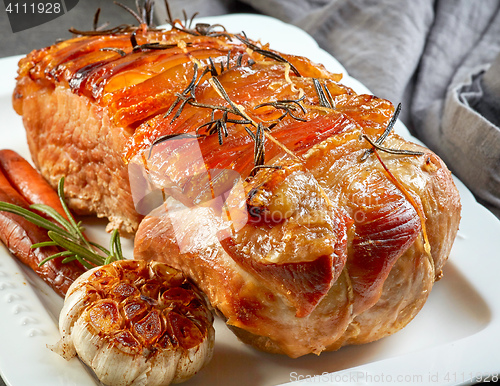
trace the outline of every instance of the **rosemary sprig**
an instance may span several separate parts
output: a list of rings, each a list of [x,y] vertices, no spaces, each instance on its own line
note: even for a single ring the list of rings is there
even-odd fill
[[[265,129],[261,122],[259,123],[256,130],[255,134],[247,127],[245,125],[245,129],[249,135],[254,141],[254,168],[265,164],[265,140],[264,131]],[[251,171],[254,172],[254,170]]]
[[[250,173],[251,176],[254,176],[258,170],[263,169],[270,169],[281,170],[284,168],[280,165],[256,165],[258,166],[254,166]]]
[[[223,145],[223,137],[227,138],[229,134],[226,123],[227,121],[227,112],[223,113],[223,118],[215,120],[212,120],[198,127],[197,131],[205,127],[208,135],[216,134],[217,132],[219,145]]]
[[[422,155],[425,153],[419,151],[415,151],[402,149],[393,149],[385,147],[382,146],[371,140],[366,134],[362,134],[361,137],[369,142],[371,146],[376,149],[387,153],[399,155],[413,155],[417,156]]]
[[[256,45],[249,41],[243,33],[244,37],[238,35],[234,35],[234,36],[252,50],[263,56],[268,57],[275,60],[279,62],[286,63],[289,65],[291,70],[299,77],[301,77],[300,73],[296,67],[286,59],[276,53],[262,48]]]
[[[361,137],[368,141],[372,146],[372,148],[366,150],[360,160],[361,161],[365,161],[369,155],[373,153],[374,149],[375,148],[381,151],[393,154],[406,155],[414,155],[416,156],[423,155],[423,153],[418,151],[391,149],[386,147],[380,146],[385,140],[392,130],[396,122],[401,110],[401,103],[399,103],[386,128],[382,134],[376,141],[372,141],[369,137],[364,134]]]
[[[308,121],[305,119],[297,116],[293,113],[299,108],[303,114],[306,114],[306,109],[299,103],[304,100],[305,96],[304,94],[301,98],[297,99],[290,99],[280,100],[269,102],[265,102],[255,106],[254,109],[257,109],[266,106],[271,106],[279,110],[283,110],[283,114],[278,118],[277,118],[276,122],[269,127],[270,128],[274,127],[276,124],[288,115],[292,118],[298,121],[304,122]]]
[[[170,140],[177,140],[189,138],[192,139],[196,139],[200,137],[199,135],[193,135],[189,133],[182,133],[180,134],[171,134],[165,135],[160,137],[155,140],[154,141],[150,147],[148,157],[148,159],[151,158],[152,153],[154,146],[155,146],[163,142]]]
[[[180,94],[178,93],[176,94],[177,98],[164,115],[163,117],[165,118],[170,115],[180,102],[181,104],[171,121],[172,124],[181,113],[183,108],[188,101],[195,99],[195,90],[198,84],[206,73],[210,70],[206,67],[198,79],[198,67],[197,63],[194,63],[193,76],[191,81],[187,87]]]
[[[167,118],[175,109],[179,105],[176,112],[172,118],[171,123],[175,121],[180,115],[186,104],[196,107],[203,108],[211,110],[211,119],[197,128],[195,137],[198,138],[217,133],[219,144],[223,145],[223,138],[229,135],[227,123],[231,123],[243,125],[250,125],[256,128],[256,133],[254,133],[246,126],[245,130],[255,143],[254,150],[254,167],[262,167],[265,163],[265,139],[267,138],[280,147],[286,152],[295,158],[297,157],[282,144],[277,141],[268,133],[276,122],[266,127],[263,122],[255,122],[235,103],[231,99],[214,72],[215,67],[212,62],[211,65],[206,66],[202,73],[198,78],[198,65],[194,65],[193,77],[190,83],[182,93],[176,93],[177,98],[167,111],[163,117]],[[196,100],[195,90],[202,78],[210,72],[212,76],[208,80],[211,85],[228,105],[214,105],[201,103]],[[284,111],[284,114],[279,118],[281,119],[288,115],[299,121],[305,121],[305,119],[298,117],[292,112],[299,108],[304,113],[306,112],[304,108],[300,103],[304,97],[294,100],[280,100],[275,102],[265,103],[255,107],[257,108],[269,105]],[[150,147],[150,155],[154,146],[159,143],[172,138],[176,136],[169,135],[158,138]],[[221,118],[215,120],[215,112],[219,111],[223,113]],[[199,130],[205,127],[205,133],[199,134]],[[228,115],[231,114],[242,119],[233,118]]]
[[[127,6],[116,1],[113,3],[121,7],[131,14],[138,22],[140,24],[144,24],[148,27],[154,27],[154,20],[153,16],[154,4],[154,0],[145,0],[143,5],[140,4],[139,0],[136,0],[136,4],[137,12],[136,12]]]
[[[121,25],[105,30],[91,30],[89,31],[79,30],[73,27],[69,28],[69,32],[76,35],[85,36],[97,36],[110,35],[129,32],[135,30],[136,27],[128,24],[121,24]]]
[[[64,194],[64,176],[59,180],[58,189],[58,195],[67,219],[50,206],[43,204],[33,204],[27,209],[10,203],[0,202],[0,211],[9,212],[20,216],[38,226],[47,230],[50,241],[33,244],[32,249],[50,246],[58,246],[64,250],[52,255],[41,261],[38,266],[40,266],[55,258],[64,257],[63,263],[74,260],[77,260],[88,269],[97,266],[107,264],[113,261],[124,259],[118,230],[114,230],[111,237],[109,250],[97,244],[86,239],[83,234],[83,230],[81,223],[77,223],[67,206]],[[35,212],[36,210],[55,221],[53,222]]]
[[[72,27],[68,31],[74,34],[84,36],[98,36],[111,35],[121,33],[133,32],[139,28],[130,24],[122,24],[112,28],[106,29],[108,22],[98,27],[98,23],[101,9],[99,7],[94,15],[93,24],[93,29],[89,31],[79,30]],[[145,25],[150,30],[155,30],[153,13],[154,7],[154,0],[146,0],[141,5],[139,0],[136,0],[136,4],[137,12],[125,5],[115,1],[114,3],[128,12],[138,21],[139,25]]]
[[[99,29],[98,22],[99,22],[99,18],[101,10],[101,8],[97,8],[97,9],[94,15],[93,24],[93,30],[96,31]]]
[[[323,84],[323,85],[315,78],[313,78],[313,82],[316,92],[318,96],[320,106],[327,108],[334,109],[334,104],[333,99],[329,90],[327,86]]]
[[[187,13],[183,9],[184,23],[178,19],[173,19],[168,0],[165,0],[165,5],[167,13],[167,17],[166,21],[172,28],[186,33],[195,36],[220,37],[225,37],[231,40],[231,35],[228,33],[223,25],[219,24],[197,23],[194,29],[191,28],[194,19],[198,14],[197,12],[192,15],[191,18],[188,18]],[[217,28],[222,28],[222,31],[215,29]]]
[[[382,134],[375,142],[379,145],[385,140],[392,130],[402,109],[401,104],[402,103],[399,103],[396,108],[396,109],[387,126],[385,130]]]
[[[221,83],[216,77],[218,74],[213,61],[209,58],[210,65],[206,66],[198,77],[198,65],[194,62],[194,67],[192,80],[182,92],[176,94],[176,99],[164,115],[164,118],[168,117],[177,107],[177,109],[171,120],[172,124],[181,114],[186,104],[201,108],[212,109],[211,120],[201,125],[196,130],[197,134],[201,129],[205,129],[207,135],[211,135],[217,133],[219,144],[223,145],[223,138],[228,136],[227,123],[244,124],[253,124],[248,118],[231,100]],[[213,85],[221,96],[230,106],[204,104],[196,101],[195,92],[198,85],[202,79],[208,72],[213,76],[210,79]],[[214,116],[216,111],[224,112],[221,118],[215,120]],[[230,118],[229,113],[242,118],[238,119]],[[158,142],[155,141],[154,145]]]
[[[118,53],[121,57],[122,57],[126,56],[126,52],[118,48],[114,47],[103,47],[105,48],[101,48],[100,51],[110,51]]]

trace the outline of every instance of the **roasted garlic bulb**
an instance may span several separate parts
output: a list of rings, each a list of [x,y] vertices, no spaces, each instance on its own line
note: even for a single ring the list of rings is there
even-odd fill
[[[164,385],[186,381],[210,361],[213,352],[214,340],[213,317],[199,291],[178,271],[162,263],[131,260],[121,260],[88,271],[77,279],[68,290],[59,321],[61,340],[51,349],[67,359],[77,356],[93,370],[101,382],[107,385]]]

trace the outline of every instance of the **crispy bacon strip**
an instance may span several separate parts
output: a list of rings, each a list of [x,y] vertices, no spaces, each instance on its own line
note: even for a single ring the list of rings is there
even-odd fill
[[[61,215],[65,218],[67,218],[66,214],[62,206],[59,198],[52,188],[31,164],[13,150],[5,149],[0,150],[0,168],[3,172],[13,188],[23,196],[29,204],[44,204],[49,206],[56,210]]]

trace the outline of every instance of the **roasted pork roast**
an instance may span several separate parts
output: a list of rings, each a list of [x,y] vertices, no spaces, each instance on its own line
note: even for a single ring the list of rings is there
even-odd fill
[[[109,227],[135,236],[135,258],[161,261],[181,270],[204,292],[214,309],[241,340],[265,351],[296,357],[376,340],[402,329],[422,308],[449,255],[460,221],[460,199],[449,170],[436,154],[391,132],[396,112],[391,102],[369,95],[359,95],[340,82],[342,77],[305,58],[276,52],[267,45],[250,40],[243,34],[230,34],[220,27],[199,24],[192,28],[176,21],[171,29],[161,30],[142,25],[99,32],[92,31],[34,52],[21,60],[13,101],[16,111],[22,116],[33,161],[45,178],[55,187],[62,176],[66,176],[66,195],[74,212],[109,218]]]

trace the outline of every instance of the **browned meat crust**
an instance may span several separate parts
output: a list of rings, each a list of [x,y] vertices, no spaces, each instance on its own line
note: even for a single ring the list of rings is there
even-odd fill
[[[460,219],[460,200],[449,171],[436,155],[393,134],[382,140],[394,110],[390,102],[368,95],[360,95],[339,83],[340,77],[303,58],[274,53],[267,47],[227,33],[205,36],[196,31],[148,31],[146,27],[105,36],[81,37],[35,52],[21,61],[13,105],[23,117],[34,162],[53,186],[64,175],[72,209],[110,218],[110,226],[134,233],[141,218],[134,208],[126,166],[146,167],[152,187],[165,194],[164,203],[141,221],[135,242],[135,258],[163,261],[183,271],[198,285],[235,333],[244,341],[260,349],[296,357],[375,340],[402,329],[422,307],[451,250]],[[240,175],[245,199],[232,205],[247,209],[248,220],[236,229],[205,199],[215,192],[213,181],[225,182],[228,168]],[[367,139],[393,151],[411,151],[409,155],[375,151]],[[209,169],[210,184],[200,183]],[[180,147],[171,138],[184,138]],[[203,157],[191,156],[198,149]]]

